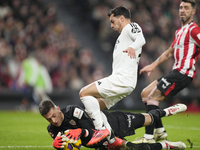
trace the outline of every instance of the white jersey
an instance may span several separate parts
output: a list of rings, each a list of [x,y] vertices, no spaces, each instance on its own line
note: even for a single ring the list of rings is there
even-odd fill
[[[128,24],[123,28],[121,33],[116,41],[113,54],[112,75],[110,76],[116,76],[120,79],[122,87],[123,86],[130,86],[134,88],[135,88],[137,82],[138,66],[139,61],[142,50],[142,47],[145,43],[145,39],[143,35],[141,27],[136,23],[135,23],[131,22],[133,23]],[[136,59],[131,59],[129,55],[128,57],[128,54],[123,52],[123,50],[125,50],[129,47],[131,47],[135,49],[136,55]]]

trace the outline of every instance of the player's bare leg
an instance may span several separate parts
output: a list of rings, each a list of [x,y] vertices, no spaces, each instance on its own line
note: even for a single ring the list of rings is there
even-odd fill
[[[159,120],[155,123],[155,128],[154,132],[155,130],[154,135],[155,141],[163,140],[167,138],[168,135],[167,134],[163,126],[161,119]],[[147,108],[147,112],[152,109],[148,108],[150,107],[154,107],[152,106],[147,106],[147,103],[148,97],[153,89],[157,86],[158,82],[156,79],[155,81],[154,81],[148,86],[144,89],[143,90],[141,94],[142,99]],[[154,105],[155,109],[157,109],[156,105],[155,107]],[[162,96],[161,99],[163,99]]]
[[[165,98],[162,93],[158,90],[156,84],[157,86],[158,81],[156,80],[153,82],[142,91],[141,95],[144,103],[146,103],[147,111],[148,113],[150,110],[159,109],[159,102],[164,100]],[[159,120],[155,123],[149,126],[145,127],[145,132],[144,137],[141,138],[136,140],[135,143],[154,143],[157,141],[154,138],[154,129],[156,125],[156,128],[159,128],[159,133],[163,133],[165,134],[164,140],[167,136],[167,134],[162,124],[162,123],[161,119],[157,119]]]

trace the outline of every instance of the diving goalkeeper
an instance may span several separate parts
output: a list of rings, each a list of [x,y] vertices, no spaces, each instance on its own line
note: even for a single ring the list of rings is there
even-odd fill
[[[39,111],[42,116],[50,123],[47,128],[50,135],[54,140],[53,143],[54,148],[58,149],[62,149],[66,143],[66,139],[68,139],[75,143],[80,137],[83,146],[91,148],[110,149],[115,149],[119,147],[114,147],[108,143],[106,138],[97,143],[93,145],[86,145],[91,140],[92,136],[96,131],[92,120],[85,111],[85,110],[78,106],[74,105],[69,105],[61,110],[58,105],[57,107],[51,100],[42,100],[39,106]],[[158,143],[148,144],[149,143],[134,144],[125,140],[124,137],[136,134],[135,133],[135,129],[152,124],[162,117],[176,114],[184,111],[188,108],[183,104],[176,104],[176,105],[169,107],[165,109],[159,109],[153,110],[147,113],[134,113],[118,111],[111,112],[103,111],[102,114],[105,123],[110,124],[116,137],[114,138],[119,138],[120,144],[123,147],[127,147],[132,150],[141,150],[139,149],[148,150],[174,149],[185,149],[186,145],[181,141],[177,142],[171,142],[166,140]],[[61,134],[65,135],[65,139]]]

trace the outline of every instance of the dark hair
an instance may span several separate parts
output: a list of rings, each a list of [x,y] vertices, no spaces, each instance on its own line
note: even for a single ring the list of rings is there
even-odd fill
[[[190,3],[193,8],[196,9],[196,0],[183,0],[180,2],[185,2]]]
[[[48,100],[44,100],[40,102],[39,107],[39,111],[42,116],[46,115],[50,110],[51,108],[55,108],[57,106],[52,102],[54,101]]]
[[[122,6],[118,6],[110,10],[110,12],[108,14],[109,18],[112,14],[116,17],[117,16],[119,16],[123,15],[125,18],[130,19],[131,17],[131,15],[130,10]]]

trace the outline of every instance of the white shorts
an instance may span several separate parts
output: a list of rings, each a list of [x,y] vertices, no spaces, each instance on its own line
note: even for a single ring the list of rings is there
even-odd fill
[[[119,101],[123,98],[130,94],[134,89],[133,87],[129,86],[127,86],[123,85],[123,84],[118,77],[114,76],[111,76],[95,81],[96,86],[100,95],[105,98],[100,99],[105,103],[105,104],[108,109],[109,109]]]

